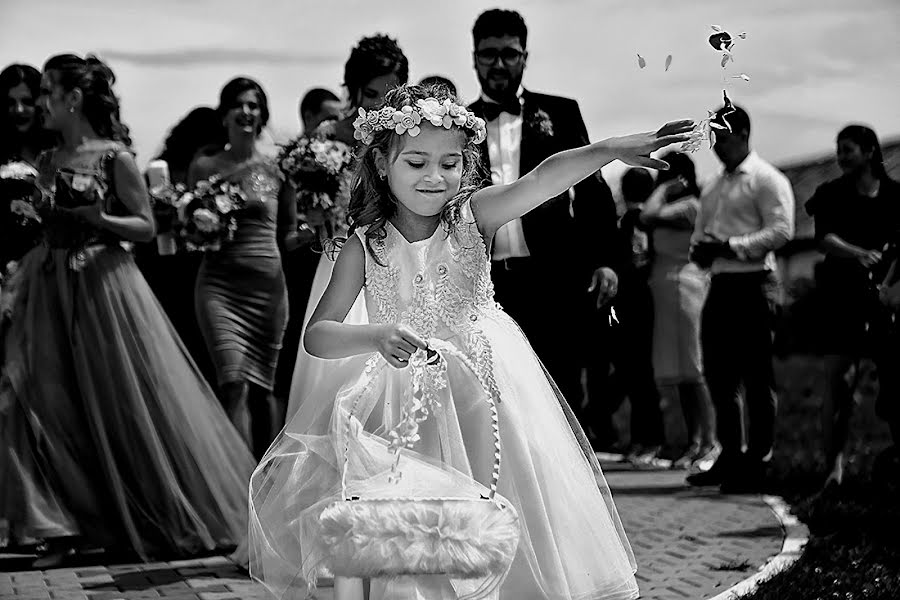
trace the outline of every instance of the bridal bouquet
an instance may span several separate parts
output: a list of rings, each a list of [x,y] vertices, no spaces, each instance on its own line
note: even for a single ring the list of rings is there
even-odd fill
[[[247,198],[239,186],[214,176],[206,180],[200,181],[193,190],[179,192],[177,185],[164,202],[174,207],[177,214],[174,226],[189,251],[218,251],[222,244],[232,239],[237,228],[237,213],[246,206]]]
[[[349,171],[354,161],[354,155],[350,147],[341,141],[317,137],[312,138],[301,136],[283,146],[278,157],[278,165],[297,188],[297,214],[301,222],[315,229],[320,229],[320,238],[333,237],[346,226],[346,212],[349,199]]]
[[[15,161],[0,166],[0,197],[11,215],[14,223],[26,228],[32,228],[41,223],[41,218],[35,205],[37,171],[28,163]]]

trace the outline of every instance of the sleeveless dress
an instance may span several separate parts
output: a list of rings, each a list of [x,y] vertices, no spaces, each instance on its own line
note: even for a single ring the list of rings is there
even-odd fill
[[[0,515],[13,542],[80,535],[86,543],[104,547],[130,548],[145,560],[155,556],[183,555],[233,547],[244,538],[246,529],[246,485],[255,461],[199,372],[131,257],[114,235],[60,216],[45,219],[45,241],[24,256],[12,283],[16,290],[0,331]],[[110,214],[128,214],[111,186],[110,160],[125,147],[113,142],[98,142],[79,154],[80,181],[104,192]],[[50,160],[42,160],[40,182],[45,189],[54,190],[55,175]]]
[[[277,598],[302,598],[319,576],[330,574],[327,548],[323,548],[317,518],[330,503],[340,500],[344,447],[348,447],[347,492],[362,498],[382,497],[467,496],[476,498],[488,488],[494,455],[488,406],[477,390],[488,390],[498,403],[502,459],[498,492],[519,514],[521,535],[510,573],[476,581],[461,581],[435,576],[372,581],[372,598],[624,599],[638,597],[634,558],[598,463],[582,430],[517,325],[494,301],[487,251],[467,203],[455,231],[449,234],[440,228],[428,239],[410,243],[388,222],[384,239],[374,244],[374,255],[366,248],[365,295],[370,323],[406,323],[436,347],[452,347],[467,357],[467,362],[446,353],[446,387],[414,381],[412,367],[394,370],[377,354],[355,356],[328,373],[328,383],[310,394],[254,472],[251,482],[250,570]],[[391,482],[391,431],[401,422],[413,384],[439,401],[418,429],[419,441],[401,453],[399,482]]]
[[[700,320],[709,285],[709,274],[689,260],[690,239],[693,231],[688,225],[693,223],[699,210],[699,201],[692,197],[678,201],[673,207],[678,207],[678,218],[684,225],[680,228],[669,226],[658,226],[653,229],[654,259],[649,280],[654,306],[653,367],[658,384],[675,384],[701,381],[703,376],[700,342]]]
[[[285,282],[277,240],[278,198],[283,176],[275,164],[266,160],[257,160],[242,164],[220,176],[239,185],[248,197],[248,205],[239,218],[234,238],[222,245],[221,250],[206,253],[198,275],[196,291],[196,312],[198,321],[216,370],[218,385],[247,380],[267,390],[272,390],[280,348],[287,320],[288,306]]]

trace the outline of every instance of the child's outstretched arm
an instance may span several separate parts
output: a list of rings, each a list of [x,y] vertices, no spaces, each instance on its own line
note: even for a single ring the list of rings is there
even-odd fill
[[[331,279],[308,324],[304,339],[304,347],[311,355],[326,359],[336,359],[374,352],[380,352],[389,363],[398,368],[407,367],[409,356],[419,348],[427,350],[427,343],[408,327],[398,324],[347,324],[343,322],[363,287],[365,279],[365,252],[359,237],[351,236],[344,245],[337,259]]]
[[[557,153],[549,157],[529,173],[512,183],[487,187],[475,193],[472,198],[472,205],[480,230],[485,237],[492,236],[497,229],[506,223],[522,216],[549,199],[554,197],[591,175],[616,158],[631,165],[660,169],[669,168],[666,162],[650,157],[650,153],[672,144],[686,141],[695,123],[690,120],[669,122],[656,132],[650,132],[609,139],[585,146]]]

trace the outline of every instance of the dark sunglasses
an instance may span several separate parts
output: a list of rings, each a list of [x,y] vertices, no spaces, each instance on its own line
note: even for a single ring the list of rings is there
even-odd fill
[[[524,57],[525,53],[515,48],[506,47],[501,49],[489,48],[476,51],[475,54],[478,63],[484,66],[489,66],[495,63],[499,57],[505,65],[512,66],[518,63]]]

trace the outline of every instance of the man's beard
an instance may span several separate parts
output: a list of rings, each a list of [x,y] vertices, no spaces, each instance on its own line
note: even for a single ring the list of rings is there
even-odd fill
[[[502,72],[507,78],[505,84],[502,84],[502,89],[494,87],[497,83],[493,82],[490,77],[490,71],[487,76],[482,78],[479,73],[479,82],[484,93],[496,101],[501,101],[515,97],[521,84],[522,78],[522,73],[517,77],[512,75],[507,72]]]

